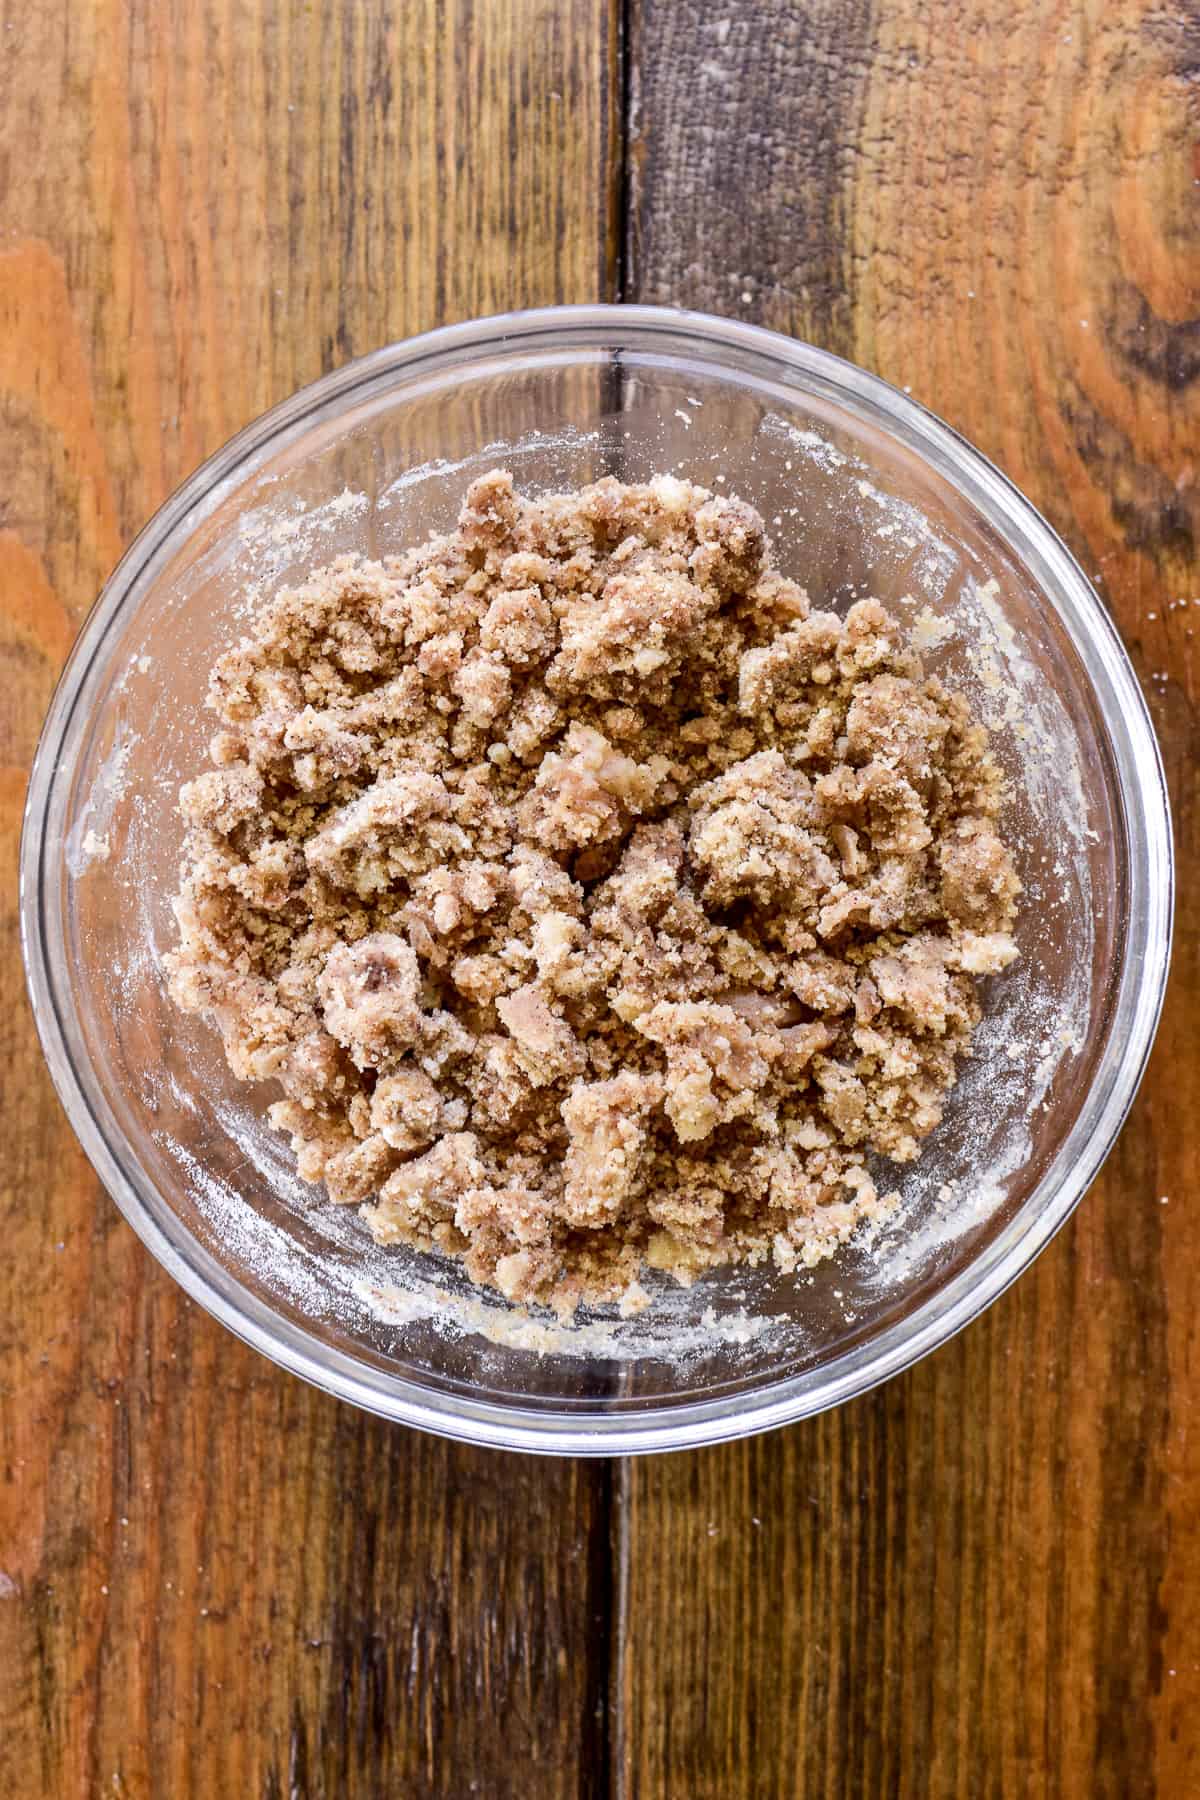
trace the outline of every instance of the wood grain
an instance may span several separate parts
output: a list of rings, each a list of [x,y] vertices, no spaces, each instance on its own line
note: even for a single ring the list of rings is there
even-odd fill
[[[1200,240],[1194,114],[1200,43],[1184,1],[816,0],[398,0],[365,8],[284,0],[61,0],[19,9],[10,0],[0,27],[0,1046],[9,1104],[0,1197],[0,1792],[36,1796],[638,1796],[1186,1796],[1200,1790],[1200,1274],[1192,1120],[1200,1107],[1193,1017],[1200,986],[1196,685]],[[97,1186],[52,1098],[20,987],[14,870],[25,772],[51,685],[84,610],[127,540],[173,485],[234,428],[324,369],[392,337],[471,313],[612,293],[739,313],[817,340],[908,386],[1000,462],[1063,530],[1107,595],[1152,701],[1175,803],[1181,882],[1175,977],[1152,1069],[1106,1175],[1034,1271],[959,1340],[880,1394],[767,1440],[610,1470],[476,1454],[381,1426],[281,1375],[201,1316],[145,1256]]]
[[[1074,1221],[1009,1295],[956,1342],[891,1386],[833,1415],[756,1443],[633,1465],[625,1472],[617,1717],[622,1792],[652,1796],[1180,1796],[1200,1791],[1200,1428],[1194,1403],[1200,1360],[1200,1227],[1189,1204],[1196,1187],[1198,928],[1197,692],[1200,233],[1194,115],[1200,46],[1188,8],[1117,0],[904,3],[634,0],[630,45],[633,122],[626,291],[632,297],[733,311],[814,339],[909,387],[998,461],[1047,513],[1100,582],[1143,680],[1163,746],[1179,835],[1180,910],[1172,989],[1150,1072],[1118,1148]]]
[[[388,340],[469,314],[606,295],[614,281],[616,32],[610,0],[403,0],[367,7],[260,0],[54,0],[0,10],[0,1018],[7,1118],[0,1187],[0,1794],[179,1796],[586,1795],[606,1789],[608,1472],[468,1452],[371,1421],[272,1369],[195,1310],[145,1254],[98,1187],[55,1104],[24,1000],[16,944],[16,842],[26,771],[52,684],[80,619],[125,543],[176,482],[238,426],[326,368]]]

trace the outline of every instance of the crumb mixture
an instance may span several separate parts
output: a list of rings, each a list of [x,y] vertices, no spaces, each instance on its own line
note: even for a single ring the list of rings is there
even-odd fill
[[[170,983],[178,1005],[216,1021],[234,1074],[283,1088],[268,1116],[293,1142],[300,1174],[338,1202],[362,1206],[374,1238],[459,1255],[473,1281],[568,1314],[581,1298],[645,1303],[637,1278],[647,1264],[686,1281],[710,1266],[771,1257],[785,1272],[829,1256],[862,1221],[885,1217],[896,1197],[877,1193],[867,1154],[909,1163],[937,1122],[980,1013],[975,978],[1008,965],[1018,880],[995,825],[1003,781],[964,700],[927,676],[892,618],[869,598],[838,615],[811,610],[804,590],[773,567],[761,518],[746,504],[669,477],[528,500],[497,470],[470,487],[455,530],[380,564],[343,557],[264,607],[250,635],[215,665],[208,699],[224,723],[210,746],[214,767],[181,790],[188,835]]]

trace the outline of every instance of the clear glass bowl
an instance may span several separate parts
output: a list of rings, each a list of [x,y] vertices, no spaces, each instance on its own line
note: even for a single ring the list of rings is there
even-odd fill
[[[666,309],[583,307],[511,315],[442,330],[366,357],[309,387],[242,432],[178,490],[131,546],[85,625],[53,701],[33,768],[22,851],[22,925],[31,994],[52,1078],[88,1155],[135,1230],[189,1293],[244,1339],[294,1372],[376,1413],[464,1439],[537,1451],[609,1454],[701,1444],[777,1426],[859,1394],[942,1343],[1004,1290],[1061,1226],[1108,1152],[1136,1089],[1156,1024],[1168,960],[1172,888],[1169,816],[1156,744],[1136,680],[1102,605],[1066,549],[1019,492],[946,426],[882,381],[807,345],[737,323]],[[652,1310],[631,1321],[599,1310],[568,1328],[521,1316],[440,1259],[374,1248],[358,1218],[296,1181],[285,1144],[262,1125],[267,1098],[230,1077],[214,1033],[169,1004],[161,975],[181,850],[176,789],[203,765],[212,722],[201,703],[210,662],[243,628],[255,598],[340,552],[393,552],[450,523],[468,479],[501,463],[530,491],[671,471],[742,494],[766,515],[781,563],[825,606],[873,593],[912,622],[934,668],[974,697],[1013,779],[1007,822],[1025,884],[1020,963],[990,985],[978,1047],[922,1160],[900,1174],[905,1214],[893,1230],[809,1274],[730,1270],[685,1289],[659,1285]]]

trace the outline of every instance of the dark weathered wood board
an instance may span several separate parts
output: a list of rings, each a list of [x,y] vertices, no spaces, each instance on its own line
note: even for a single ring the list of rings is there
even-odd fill
[[[732,312],[811,338],[908,387],[991,455],[1046,512],[1098,580],[1133,655],[1159,730],[1175,807],[1180,870],[1180,918],[1171,994],[1151,1069],[1118,1149],[1069,1228],[992,1313],[911,1374],[839,1413],[759,1442],[629,1467],[618,1763],[631,1796],[949,1796],[1189,1794],[1200,1790],[1200,1233],[1194,1211],[1198,1077],[1196,629],[1200,628],[1200,387],[1200,169],[1195,150],[1197,39],[1183,8],[1114,4],[865,5],[856,0],[707,5],[635,0],[630,40],[633,124],[627,294]]]

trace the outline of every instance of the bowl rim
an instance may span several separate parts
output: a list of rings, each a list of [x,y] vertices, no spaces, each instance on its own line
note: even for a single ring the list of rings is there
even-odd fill
[[[1062,540],[1011,481],[949,424],[885,380],[823,349],[762,327],[682,308],[590,303],[503,313],[444,327],[377,349],[301,388],[234,435],[173,492],[133,539],[84,621],[52,697],[30,772],[20,850],[19,920],[29,996],[50,1076],[76,1135],[106,1189],[143,1242],[193,1299],[250,1346],[312,1384],[373,1413],[455,1439],[497,1447],[563,1455],[633,1454],[711,1444],[776,1428],[868,1392],[949,1340],[998,1298],[1062,1227],[1112,1148],[1140,1084],[1161,1011],[1169,965],[1174,895],[1172,830],[1163,766],[1145,698],[1108,611]],[[1130,910],[1140,934],[1122,953],[1114,1012],[1132,1008],[1102,1104],[1075,1161],[1060,1171],[1058,1154],[1021,1210],[1025,1214],[1052,1178],[1054,1189],[1017,1232],[1015,1219],[983,1252],[906,1316],[834,1358],[815,1386],[814,1371],[768,1378],[746,1393],[648,1409],[580,1415],[548,1406],[474,1399],[373,1370],[346,1351],[322,1343],[244,1287],[181,1226],[135,1162],[111,1142],[70,1049],[70,994],[51,953],[45,899],[48,810],[72,763],[62,756],[86,676],[110,629],[201,519],[213,511],[253,460],[278,450],[312,415],[384,388],[394,378],[527,351],[537,339],[613,352],[631,335],[645,348],[656,339],[691,338],[711,358],[722,351],[770,361],[776,381],[801,380],[897,438],[973,504],[1037,581],[1063,619],[1098,701],[1114,753],[1127,833],[1143,854],[1130,857]],[[1114,716],[1128,735],[1124,745],[1111,741]]]

